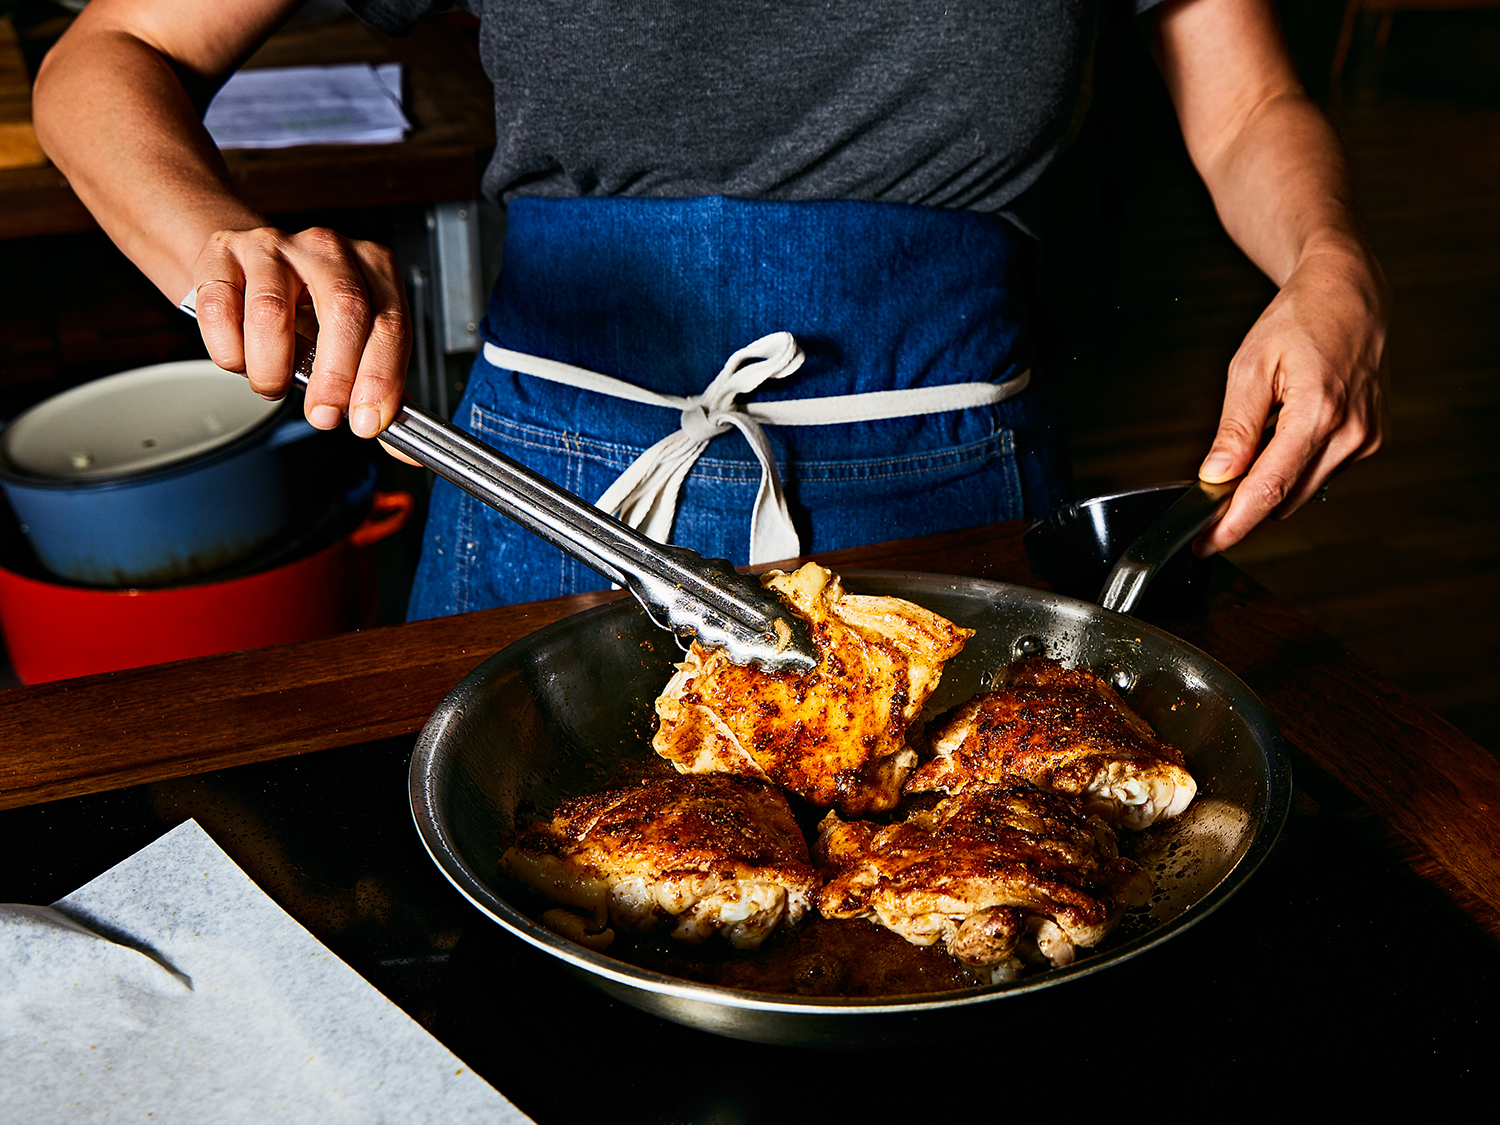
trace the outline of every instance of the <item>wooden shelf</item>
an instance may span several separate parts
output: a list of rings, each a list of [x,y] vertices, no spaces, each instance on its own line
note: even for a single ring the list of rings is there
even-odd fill
[[[416,128],[402,144],[372,146],[309,146],[282,150],[226,152],[226,161],[243,197],[258,210],[269,215],[334,208],[399,205],[477,198],[485,162],[494,144],[493,93],[478,56],[476,27],[468,20],[445,17],[427,18],[406,39],[386,39],[349,16],[315,27],[283,31],[268,41],[246,66],[290,65],[358,61],[403,63],[407,89],[406,109]],[[58,170],[35,147],[36,163],[0,160],[0,239],[93,230],[95,223]],[[30,85],[12,31],[8,42],[0,31],[0,155],[7,151],[7,120],[35,146],[30,120]]]
[[[46,158],[38,142],[31,120],[30,80],[14,27],[8,19],[0,18],[0,169],[33,167],[46,164]]]

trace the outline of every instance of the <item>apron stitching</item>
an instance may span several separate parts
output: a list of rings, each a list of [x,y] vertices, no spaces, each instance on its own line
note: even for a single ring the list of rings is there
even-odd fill
[[[982,464],[1008,452],[1004,440],[991,439],[971,447],[975,451],[964,456],[946,457],[935,455],[919,468],[872,471],[879,466],[894,464],[889,462],[873,462],[870,469],[851,471],[835,474],[797,473],[793,479],[805,483],[837,483],[847,481],[895,480],[907,478],[919,478],[940,469],[956,470],[971,465]]]

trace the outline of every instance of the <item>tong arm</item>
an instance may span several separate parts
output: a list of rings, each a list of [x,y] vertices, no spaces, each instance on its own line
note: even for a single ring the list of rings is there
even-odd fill
[[[658,625],[681,637],[690,634],[709,647],[723,648],[734,663],[757,664],[771,672],[808,672],[818,661],[805,621],[755,578],[738,573],[725,559],[707,559],[690,549],[656,543],[633,528],[448,423],[405,404],[381,437],[387,443],[616,583],[628,588]],[[311,371],[312,350],[300,349],[293,377],[304,389]]]

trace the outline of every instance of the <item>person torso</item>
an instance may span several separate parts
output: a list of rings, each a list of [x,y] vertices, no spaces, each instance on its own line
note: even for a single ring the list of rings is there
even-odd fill
[[[850,199],[993,211],[1007,209],[1034,183],[1069,137],[1084,106],[1092,50],[1105,0],[653,0],[468,0],[467,6],[481,18],[480,50],[495,88],[498,143],[485,177],[485,194],[503,201],[519,196],[680,198],[715,195],[778,200]],[[350,0],[363,17],[384,29],[399,30],[432,0]]]

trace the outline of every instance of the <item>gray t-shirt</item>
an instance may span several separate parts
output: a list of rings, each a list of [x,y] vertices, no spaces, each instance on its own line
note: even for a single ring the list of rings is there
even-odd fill
[[[483,181],[490,198],[605,196],[685,197],[714,195],[785,200],[854,199],[994,211],[1012,208],[1069,139],[1085,106],[1092,50],[1105,7],[1113,2],[1144,10],[1153,0],[464,0],[482,22],[479,46],[495,91],[498,144]],[[399,35],[443,0],[347,0],[358,15],[378,30]]]

